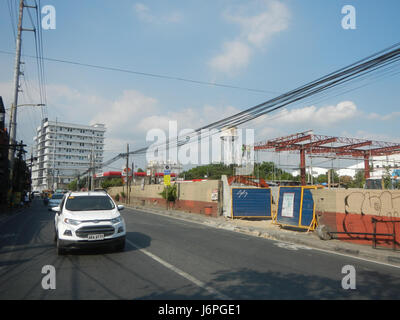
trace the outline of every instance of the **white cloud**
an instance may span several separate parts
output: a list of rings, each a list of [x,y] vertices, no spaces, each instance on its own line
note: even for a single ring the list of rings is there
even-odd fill
[[[333,125],[342,121],[354,118],[358,113],[357,107],[352,101],[343,101],[336,105],[324,106],[322,107],[310,106],[288,110],[289,109],[283,109],[282,111],[275,115],[268,117],[267,120],[274,120],[274,125],[290,125],[294,124],[298,125],[302,125],[306,124],[310,126],[324,127]]]
[[[145,22],[150,23],[164,24],[169,23],[178,23],[182,21],[183,17],[182,13],[177,11],[173,11],[162,15],[156,15],[149,10],[151,9],[142,3],[136,3],[134,6],[134,10],[139,19]]]
[[[261,9],[258,2],[254,5],[231,8],[223,13],[223,17],[229,22],[239,25],[240,29],[240,33],[235,40],[229,41],[225,41],[222,46],[222,52],[211,59],[208,64],[213,70],[231,75],[247,67],[255,50],[265,47],[273,36],[287,29],[289,25],[290,15],[289,9],[282,2],[275,0],[267,0],[261,2]],[[251,10],[253,14],[247,12]]]
[[[389,142],[400,143],[400,138],[397,136],[387,135],[389,134],[376,133],[370,131],[358,130],[356,133],[351,135],[347,132],[343,132],[342,136],[349,136],[349,135],[355,138],[362,139],[378,141],[384,141]]]
[[[47,86],[49,118],[54,121],[56,114],[59,121],[81,124],[89,124],[102,123],[106,125],[105,150],[113,151],[105,154],[106,160],[119,152],[123,152],[128,142],[132,148],[140,148],[150,144],[146,140],[146,135],[152,129],[162,129],[168,138],[169,121],[177,121],[178,133],[184,129],[195,129],[212,122],[239,112],[239,110],[231,106],[222,107],[207,105],[200,107],[190,107],[177,111],[168,111],[167,106],[161,104],[157,98],[146,95],[139,91],[131,89],[123,91],[121,95],[113,99],[106,99],[99,95],[77,90],[68,86],[51,84]],[[28,136],[33,137],[34,132],[29,131]]]
[[[287,7],[281,2],[273,0],[275,1],[266,1],[265,3],[267,7],[266,10],[256,15],[249,16],[242,12],[246,9],[241,8],[242,14],[226,12],[224,14],[225,18],[229,21],[237,23],[241,26],[241,33],[240,37],[247,40],[251,44],[258,46],[262,46],[264,44],[275,34],[287,29],[289,24],[290,13]]]
[[[400,116],[400,112],[393,112],[385,115],[381,115],[376,113],[371,113],[366,116],[368,120],[376,120],[385,121],[392,120]]]
[[[212,59],[209,64],[213,69],[224,73],[233,74],[247,66],[249,62],[251,54],[251,48],[247,44],[240,41],[233,41],[231,42],[227,42],[223,44],[223,52]]]
[[[144,116],[154,113],[158,111],[158,101],[154,98],[146,96],[140,92],[135,90],[125,90],[121,97],[111,103],[105,108],[99,112],[97,112],[95,116],[91,118],[91,123],[102,123],[106,124],[108,132],[112,133],[112,137],[116,137],[119,135],[135,134],[140,131],[138,124]]]

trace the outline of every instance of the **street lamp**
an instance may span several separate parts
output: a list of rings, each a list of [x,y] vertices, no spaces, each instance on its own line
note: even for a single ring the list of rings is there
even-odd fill
[[[39,106],[37,107],[41,106],[39,107],[44,106],[46,105],[44,104],[19,104],[21,105],[17,105],[17,107],[28,106]]]

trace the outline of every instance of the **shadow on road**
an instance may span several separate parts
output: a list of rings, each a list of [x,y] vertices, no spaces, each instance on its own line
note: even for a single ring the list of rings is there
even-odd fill
[[[44,228],[51,230],[52,225],[51,225],[54,218],[54,212],[49,212],[47,208],[38,198],[32,201],[31,207],[20,209],[18,215],[14,217],[10,216],[10,219],[0,225],[1,230],[11,237],[1,239],[0,243],[0,247],[12,244],[16,246],[41,243],[46,242],[42,236],[44,235],[47,240],[47,232],[42,232]],[[48,238],[50,239],[53,235],[49,234]]]
[[[376,272],[358,271],[356,275],[356,290],[346,290],[342,288],[342,279],[345,275],[338,273],[337,280],[331,278],[299,273],[267,272],[261,272],[245,268],[234,271],[223,271],[214,273],[215,278],[209,285],[218,288],[222,287],[224,292],[231,297],[235,299],[293,299],[297,300],[344,299],[400,299],[400,278],[390,275]]]
[[[357,272],[356,290],[346,290],[342,288],[341,282],[343,274],[339,274],[337,280],[316,276],[297,273],[269,272],[261,272],[246,268],[242,268],[234,271],[219,271],[214,273],[215,278],[207,283],[207,286],[211,287],[226,295],[232,299],[239,300],[319,300],[376,299],[400,299],[400,279],[397,277],[372,271],[361,271]],[[200,287],[198,291],[190,295],[184,295],[174,291],[151,293],[153,294],[138,298],[138,300],[185,300],[216,299],[208,296]]]
[[[92,247],[94,248],[71,249],[67,251],[67,255],[97,255],[115,253],[122,253],[117,251],[112,247]],[[135,245],[141,249],[148,247],[151,243],[151,238],[143,233],[135,232],[126,232],[126,238],[135,243]],[[130,252],[138,250],[138,249],[126,244],[125,248],[122,252]]]

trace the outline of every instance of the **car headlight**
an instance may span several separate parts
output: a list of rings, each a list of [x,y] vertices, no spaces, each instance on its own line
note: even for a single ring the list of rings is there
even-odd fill
[[[116,224],[122,221],[122,219],[120,215],[119,217],[111,219],[111,222],[112,224]]]
[[[75,226],[80,224],[81,222],[82,221],[66,218],[65,217],[64,222],[71,225],[75,225]]]

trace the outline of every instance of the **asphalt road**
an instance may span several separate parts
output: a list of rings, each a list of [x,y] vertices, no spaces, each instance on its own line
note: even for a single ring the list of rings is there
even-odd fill
[[[296,245],[260,238],[140,211],[125,209],[122,213],[127,225],[127,244],[124,252],[114,252],[107,250],[75,251],[63,256],[57,256],[53,236],[53,212],[49,212],[40,200],[34,200],[32,207],[0,223],[0,299],[172,299],[228,299],[243,300],[278,299],[400,299],[400,268],[339,255]],[[48,290],[42,288],[42,268],[46,265],[54,266],[56,273],[56,288]],[[342,268],[347,265],[354,266],[356,274],[356,289],[342,289],[342,279],[347,275],[342,273]]]

